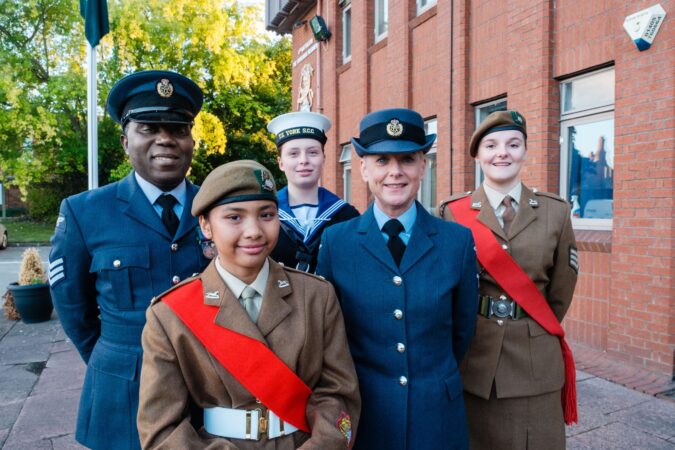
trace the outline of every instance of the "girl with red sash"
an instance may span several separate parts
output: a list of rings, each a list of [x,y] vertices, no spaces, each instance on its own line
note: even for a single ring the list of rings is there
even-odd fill
[[[560,324],[572,300],[578,272],[578,257],[568,204],[556,195],[530,189],[521,182],[520,172],[527,155],[527,135],[525,118],[516,111],[498,111],[489,115],[473,134],[469,152],[481,166],[486,181],[473,193],[466,193],[441,203],[439,210],[442,218],[459,222],[471,228],[476,242],[480,273],[479,304],[476,333],[461,368],[472,449],[565,449],[565,423],[576,422],[576,404],[573,361]]]
[[[205,237],[214,243],[218,255],[203,272],[181,283],[154,299],[146,312],[147,320],[142,337],[144,354],[141,374],[138,427],[143,449],[265,449],[269,450],[314,449],[349,449],[353,441],[361,404],[355,369],[348,347],[342,314],[333,287],[322,278],[282,266],[269,257],[279,234],[275,183],[270,172],[256,161],[236,161],[218,167],[208,175],[193,202],[192,215],[198,218]]]

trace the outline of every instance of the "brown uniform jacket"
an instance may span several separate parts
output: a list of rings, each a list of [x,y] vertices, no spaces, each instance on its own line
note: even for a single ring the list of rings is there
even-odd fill
[[[572,299],[577,279],[578,266],[576,244],[567,203],[557,195],[541,192],[534,192],[523,185],[519,206],[507,237],[500,224],[481,185],[471,196],[472,209],[481,209],[477,219],[491,229],[498,241],[531,278],[549,304],[558,320],[562,321]],[[523,397],[552,392],[561,388],[564,383],[564,370],[559,339],[547,333],[542,327],[529,317],[519,320],[488,318],[478,315],[475,335],[467,355],[462,362],[461,371],[465,391],[485,399],[489,398],[494,380],[497,398]],[[498,284],[483,268],[479,267],[480,281],[479,294],[495,297],[505,294]],[[446,220],[455,220],[447,203],[466,196],[465,194],[441,203],[438,213]]]
[[[142,338],[144,352],[141,376],[138,427],[142,448],[184,449],[347,449],[346,437],[337,429],[338,418],[344,412],[351,417],[353,440],[360,411],[360,399],[356,374],[346,338],[342,314],[332,286],[318,277],[285,268],[270,259],[270,272],[257,324],[251,321],[245,310],[227,287],[212,262],[200,276],[205,294],[210,293],[209,298],[194,299],[219,308],[215,321],[219,325],[267,344],[282,361],[296,373],[313,392],[308,401],[306,413],[312,436],[300,431],[286,436],[268,440],[265,436],[258,442],[217,437],[191,425],[191,410],[201,422],[202,408],[215,406],[242,409],[264,408],[205,348],[168,306],[159,299],[152,302],[147,312],[147,321]],[[211,299],[217,290],[219,299]]]

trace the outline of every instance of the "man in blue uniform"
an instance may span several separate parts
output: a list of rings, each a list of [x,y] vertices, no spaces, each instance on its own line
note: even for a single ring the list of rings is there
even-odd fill
[[[350,347],[357,371],[362,399],[362,414],[354,448],[360,450],[385,449],[389,450],[468,449],[467,427],[458,365],[467,350],[474,331],[477,306],[477,279],[474,243],[469,229],[433,217],[415,200],[425,169],[425,154],[433,144],[436,135],[425,135],[423,118],[414,111],[406,109],[388,109],[371,113],[360,122],[360,137],[351,140],[360,158],[361,173],[374,197],[374,204],[360,217],[332,226],[324,232],[319,253],[317,272],[333,283],[342,306]]]
[[[77,441],[94,449],[136,449],[140,447],[136,423],[140,369],[142,359],[141,334],[145,321],[145,312],[152,298],[187,277],[202,270],[208,263],[200,246],[197,220],[189,213],[198,188],[184,178],[191,163],[194,147],[191,128],[204,99],[201,90],[193,81],[179,74],[166,71],[145,71],[132,74],[118,81],[109,94],[107,108],[111,117],[123,127],[121,142],[135,170],[121,181],[67,198],[62,202],[52,242],[49,278],[54,303],[62,326],[88,366],[80,401],[76,434]]]

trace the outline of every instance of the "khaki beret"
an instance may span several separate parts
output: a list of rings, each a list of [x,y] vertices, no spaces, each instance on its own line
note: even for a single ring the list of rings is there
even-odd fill
[[[514,110],[507,110],[505,111],[496,111],[487,116],[474,132],[471,138],[470,145],[470,153],[471,157],[475,157],[477,153],[480,142],[484,136],[494,132],[508,130],[520,130],[527,139],[525,118],[521,114]]]
[[[258,162],[251,160],[240,160],[224,164],[216,168],[206,177],[194,199],[191,211],[192,215],[197,217],[213,207],[224,204],[238,202],[260,200],[270,200],[277,203],[276,186],[271,172]]]

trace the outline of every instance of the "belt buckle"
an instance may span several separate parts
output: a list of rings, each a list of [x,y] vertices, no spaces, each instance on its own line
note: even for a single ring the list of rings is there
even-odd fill
[[[259,441],[261,437],[267,435],[269,420],[267,416],[267,413],[263,414],[263,411],[259,408],[254,409],[246,411],[246,430],[245,439]],[[258,412],[258,419],[257,435],[253,436],[251,432],[252,430],[253,412]]]
[[[515,310],[513,302],[509,302],[506,296],[502,295],[497,299],[491,299],[489,311],[491,316],[493,315],[500,318],[511,317],[513,318],[515,315]]]

